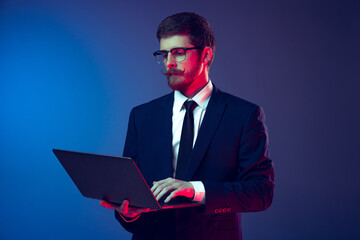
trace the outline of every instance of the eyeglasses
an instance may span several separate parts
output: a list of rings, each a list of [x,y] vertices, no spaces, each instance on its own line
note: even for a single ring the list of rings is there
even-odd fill
[[[155,56],[157,63],[161,65],[166,63],[168,57],[168,53],[171,53],[171,57],[177,62],[181,62],[185,60],[186,56],[186,51],[190,50],[201,49],[203,49],[200,47],[193,47],[189,48],[174,48],[169,51],[165,50],[160,50],[153,53],[154,57]]]

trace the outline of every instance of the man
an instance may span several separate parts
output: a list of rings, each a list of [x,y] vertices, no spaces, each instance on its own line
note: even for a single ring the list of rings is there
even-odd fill
[[[166,210],[151,212],[147,209],[130,207],[127,200],[120,206],[101,201],[101,205],[115,210],[116,217],[126,230],[133,233],[133,239],[242,239],[241,232],[240,213],[266,210],[272,202],[274,184],[273,179],[273,165],[268,156],[267,145],[268,141],[264,115],[262,109],[256,105],[223,92],[216,88],[210,80],[208,74],[215,52],[215,42],[212,30],[207,20],[194,13],[180,13],[171,16],[162,21],[158,28],[157,34],[160,44],[160,50],[154,53],[159,63],[164,65],[164,73],[167,77],[168,84],[174,92],[134,108],[130,115],[128,131],[123,155],[135,160],[157,199],[163,199],[167,202],[178,196],[201,203],[200,207]]]

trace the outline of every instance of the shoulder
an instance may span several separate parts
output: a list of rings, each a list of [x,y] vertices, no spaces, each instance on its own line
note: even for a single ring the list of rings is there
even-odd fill
[[[214,87],[213,96],[215,99],[216,97],[215,101],[221,101],[227,105],[227,108],[233,109],[238,111],[252,113],[250,112],[262,111],[262,108],[258,105],[244,99],[228,93],[224,92],[219,89]]]
[[[230,121],[235,122],[253,125],[255,123],[262,123],[258,126],[263,126],[266,121],[265,115],[262,107],[257,104],[251,102],[244,99],[225,92],[223,92],[217,89],[214,95],[218,100],[216,101],[222,102],[226,106],[225,108],[224,117]]]
[[[144,113],[144,114],[153,112],[157,109],[161,108],[162,107],[166,108],[168,107],[172,107],[173,101],[173,93],[174,92],[170,93],[155,99],[137,106],[132,109],[132,113]]]

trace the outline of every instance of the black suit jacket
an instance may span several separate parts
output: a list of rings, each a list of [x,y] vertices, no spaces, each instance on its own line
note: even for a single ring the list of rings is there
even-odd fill
[[[240,212],[262,211],[269,207],[272,201],[274,184],[273,179],[273,165],[268,155],[267,145],[268,141],[264,115],[262,109],[256,105],[221,91],[214,87],[191,157],[185,180],[190,181],[202,181],[205,187],[205,203],[202,207],[160,211],[142,214],[138,220],[130,223],[125,222],[116,212],[116,217],[126,230],[133,233],[133,239],[184,239],[188,240],[195,239],[241,239]],[[124,151],[124,156],[131,157],[136,161],[148,184],[152,187],[152,182],[167,178],[172,176],[172,111],[174,96],[172,93],[134,108],[130,115],[128,130]]]

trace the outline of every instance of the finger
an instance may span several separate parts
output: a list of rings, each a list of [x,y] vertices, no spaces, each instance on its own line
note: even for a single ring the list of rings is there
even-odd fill
[[[166,187],[161,190],[157,195],[156,197],[157,201],[158,201],[166,194],[175,190],[176,188],[169,186],[170,187]]]
[[[113,209],[114,209],[111,204],[105,201],[100,201],[99,204],[104,207],[106,208]]]
[[[171,185],[169,184],[164,184],[162,185],[157,188],[156,189],[153,193],[156,198],[160,195],[159,194],[165,190],[165,193],[164,193],[161,195],[165,194],[166,192],[167,191],[171,188]]]
[[[129,202],[128,200],[124,200],[122,206],[123,207],[122,210],[123,210],[122,213],[127,214],[139,213],[144,212],[149,212],[150,210],[150,208],[145,208],[135,207],[129,206]]]
[[[178,189],[177,191],[173,191],[165,200],[164,202],[167,203],[172,199],[176,197],[176,195],[177,197],[179,192],[180,192]]]
[[[122,204],[124,204],[124,207],[128,207],[129,205],[129,201],[128,200],[124,200]]]
[[[149,208],[132,208],[131,212],[134,213],[139,213],[150,212],[151,209]]]
[[[127,214],[128,212],[129,201],[128,200],[124,200],[121,205],[119,209],[119,212],[123,214]]]
[[[158,181],[154,181],[153,183],[153,187],[152,185],[151,191],[152,191],[154,192],[158,187],[164,185],[162,184],[166,184],[169,180],[170,182],[172,178],[168,178]]]
[[[154,185],[160,186],[169,182],[176,180],[176,179],[169,177],[168,178],[157,181],[154,182]]]
[[[164,189],[164,186],[159,186],[155,188],[153,192],[153,194],[156,198],[160,192]]]
[[[153,209],[147,208],[143,208],[133,207],[129,206],[128,209],[127,213],[126,214],[124,213],[120,213],[126,217],[133,218],[141,214],[142,213],[151,212],[149,211],[154,211]]]
[[[186,197],[190,199],[193,199],[195,193],[193,188],[192,185],[186,184],[178,184],[180,185],[176,186],[174,191],[166,198],[164,202],[166,203],[170,201],[171,199],[176,197],[178,196],[182,196]]]
[[[154,191],[155,187],[155,184],[158,182],[154,181],[153,182],[153,186],[151,187],[151,191]]]
[[[177,187],[177,181],[174,179],[169,179],[165,181],[160,185],[158,186],[157,187],[153,192],[154,196],[157,197],[160,192],[164,190],[163,189],[167,188],[167,190],[172,189],[178,188]]]
[[[125,199],[120,207],[118,212],[122,215],[126,217],[133,218],[140,214],[142,213],[140,212],[146,211],[146,209],[138,208],[129,206],[129,201]]]
[[[107,202],[107,201],[102,200],[102,201],[99,202],[100,205],[107,208],[111,209],[115,209],[119,208],[119,205]]]

